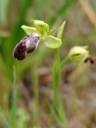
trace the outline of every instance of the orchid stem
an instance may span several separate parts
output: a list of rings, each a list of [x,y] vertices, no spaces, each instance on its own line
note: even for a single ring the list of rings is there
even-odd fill
[[[64,65],[68,62],[69,58],[68,54],[63,61],[61,63],[60,68],[62,69]]]

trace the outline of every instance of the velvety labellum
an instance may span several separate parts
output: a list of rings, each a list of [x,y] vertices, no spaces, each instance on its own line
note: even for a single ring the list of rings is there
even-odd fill
[[[23,60],[26,56],[26,52],[29,53],[30,53],[34,52],[37,47],[40,40],[40,36],[36,33],[32,33],[34,34],[31,34],[25,37],[18,43],[14,49],[13,54],[14,58],[18,59],[19,60]]]

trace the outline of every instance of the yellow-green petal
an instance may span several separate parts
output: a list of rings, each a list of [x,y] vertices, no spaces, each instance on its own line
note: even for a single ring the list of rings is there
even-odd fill
[[[24,25],[21,26],[21,27],[26,33],[28,35],[33,34],[31,33],[36,33],[36,29],[35,28]]]
[[[46,47],[51,48],[59,48],[60,47],[62,43],[61,39],[59,39],[55,37],[48,35],[50,36],[47,36],[44,41],[44,42],[46,46]]]

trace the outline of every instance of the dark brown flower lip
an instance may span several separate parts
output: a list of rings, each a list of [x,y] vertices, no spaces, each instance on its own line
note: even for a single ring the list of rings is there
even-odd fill
[[[15,47],[13,51],[13,56],[15,59],[22,60],[26,57],[26,52],[29,53],[31,53],[35,51],[37,47],[39,42],[40,42],[40,36],[36,33],[32,33],[34,34],[31,34],[23,38]]]
[[[91,61],[90,62],[92,65],[95,61],[95,58],[90,55],[88,55],[85,60],[85,64],[87,61]]]
[[[23,60],[25,58],[27,49],[25,43],[21,43],[20,41],[19,45],[18,43],[14,49],[13,54],[13,56],[14,58],[19,60]]]

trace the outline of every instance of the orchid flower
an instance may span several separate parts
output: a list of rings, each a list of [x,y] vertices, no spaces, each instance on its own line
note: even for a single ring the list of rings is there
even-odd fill
[[[61,39],[57,38],[53,36],[50,35],[56,30],[54,29],[49,31],[49,25],[46,23],[42,21],[38,20],[34,20],[32,19],[31,21],[33,25],[33,27],[31,27],[23,25],[21,27],[27,34],[29,36],[24,37],[15,47],[13,51],[13,54],[14,58],[19,59],[17,60],[22,60],[26,57],[26,53],[31,53],[35,51],[37,47],[39,42],[42,41],[44,41],[45,46],[49,48],[58,48],[60,47],[62,43]]]

